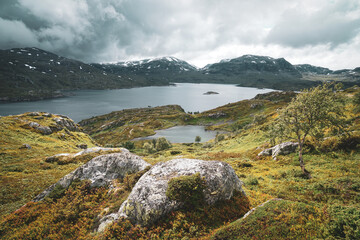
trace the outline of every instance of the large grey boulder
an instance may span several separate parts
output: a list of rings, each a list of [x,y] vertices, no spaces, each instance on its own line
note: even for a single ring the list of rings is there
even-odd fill
[[[122,204],[118,212],[104,217],[100,222],[99,231],[104,230],[107,225],[121,217],[125,217],[134,223],[146,226],[150,225],[172,211],[178,209],[182,206],[181,202],[170,200],[166,195],[169,180],[175,177],[200,173],[200,176],[205,178],[206,184],[204,191],[205,203],[212,204],[220,200],[230,199],[233,195],[233,191],[240,191],[245,194],[242,188],[242,183],[239,179],[230,165],[226,163],[218,161],[206,161],[194,159],[175,159],[170,161],[154,165],[150,170],[143,175],[135,185],[126,201]]]
[[[127,174],[131,174],[143,170],[150,165],[138,156],[129,152],[129,151],[123,148],[121,153],[115,153],[103,155],[94,158],[88,162],[67,175],[62,178],[56,183],[52,185],[47,189],[34,198],[33,201],[39,201],[43,199],[47,196],[59,185],[63,188],[68,188],[72,182],[76,179],[85,180],[87,179],[91,181],[91,186],[97,187],[106,185],[111,183],[112,180],[119,178],[124,178]]]
[[[272,158],[276,160],[277,156],[280,155],[287,155],[296,151],[298,144],[297,142],[285,142],[280,144],[279,144],[271,148],[266,149],[259,153],[258,156],[272,156]]]

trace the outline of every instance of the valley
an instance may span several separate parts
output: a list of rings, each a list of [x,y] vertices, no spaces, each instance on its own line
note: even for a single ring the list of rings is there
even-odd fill
[[[275,160],[270,156],[258,156],[261,151],[273,145],[269,133],[273,122],[277,117],[277,110],[285,107],[297,94],[293,92],[271,92],[258,95],[251,99],[232,103],[199,113],[186,113],[180,106],[172,105],[149,108],[128,109],[86,119],[76,125],[64,116],[42,113],[31,113],[1,117],[0,131],[5,141],[1,141],[1,190],[3,194],[0,225],[0,235],[6,239],[27,238],[65,237],[71,239],[110,239],[114,238],[129,239],[182,239],[186,237],[190,239],[250,239],[255,236],[273,239],[314,239],[356,238],[359,218],[359,147],[360,142],[358,101],[359,87],[353,87],[341,92],[346,98],[346,115],[349,122],[349,137],[330,135],[324,141],[316,142],[309,138],[304,154],[307,169],[311,171],[313,178],[308,180],[300,170],[296,152],[279,156]],[[115,180],[116,190],[110,192],[106,186],[89,188],[87,180],[72,183],[67,190],[62,190],[39,202],[31,202],[21,207],[59,179],[97,156],[106,154],[105,150],[79,155],[50,157],[60,153],[75,153],[83,151],[78,147],[85,144],[90,149],[97,146],[108,147],[111,152],[123,154],[126,148],[152,165],[168,162],[175,159],[199,159],[207,161],[221,161],[230,165],[242,182],[246,197],[236,192],[231,200],[220,201],[215,206],[176,210],[160,219],[156,224],[146,227],[132,224],[128,219],[118,221],[99,233],[94,232],[103,217],[116,212],[128,196],[141,175],[146,171],[128,175],[122,180]],[[154,130],[183,125],[201,125],[209,129],[221,132],[214,139],[204,143],[168,143],[157,141],[151,149],[152,140],[130,141],[135,138],[154,134]],[[260,206],[246,218],[240,219],[248,210],[256,206]],[[59,118],[65,119],[62,126]],[[51,132],[43,131],[48,126]]]

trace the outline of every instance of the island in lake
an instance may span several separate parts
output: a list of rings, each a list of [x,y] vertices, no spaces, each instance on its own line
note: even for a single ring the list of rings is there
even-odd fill
[[[202,94],[205,95],[211,95],[220,94],[217,92],[213,91],[209,91],[205,93]]]

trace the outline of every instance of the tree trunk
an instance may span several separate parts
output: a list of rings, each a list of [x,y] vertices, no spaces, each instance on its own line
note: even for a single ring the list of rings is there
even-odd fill
[[[299,161],[301,169],[304,175],[309,179],[311,179],[312,178],[310,172],[305,169],[305,165],[304,163],[302,154],[303,150],[303,143],[299,142]]]

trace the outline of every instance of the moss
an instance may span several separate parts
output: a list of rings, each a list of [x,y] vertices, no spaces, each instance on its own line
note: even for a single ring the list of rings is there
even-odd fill
[[[172,178],[168,183],[168,187],[166,192],[166,196],[171,200],[178,201],[184,203],[185,208],[197,207],[204,203],[204,190],[206,186],[205,178],[200,176],[200,173],[198,173],[188,176],[183,176]]]
[[[232,239],[236,240],[247,239],[253,239],[254,236],[257,239],[309,239],[324,238],[324,233],[323,229],[327,216],[320,209],[303,203],[287,201],[272,201],[258,208],[245,219],[241,219],[221,229],[214,234],[210,239]]]

